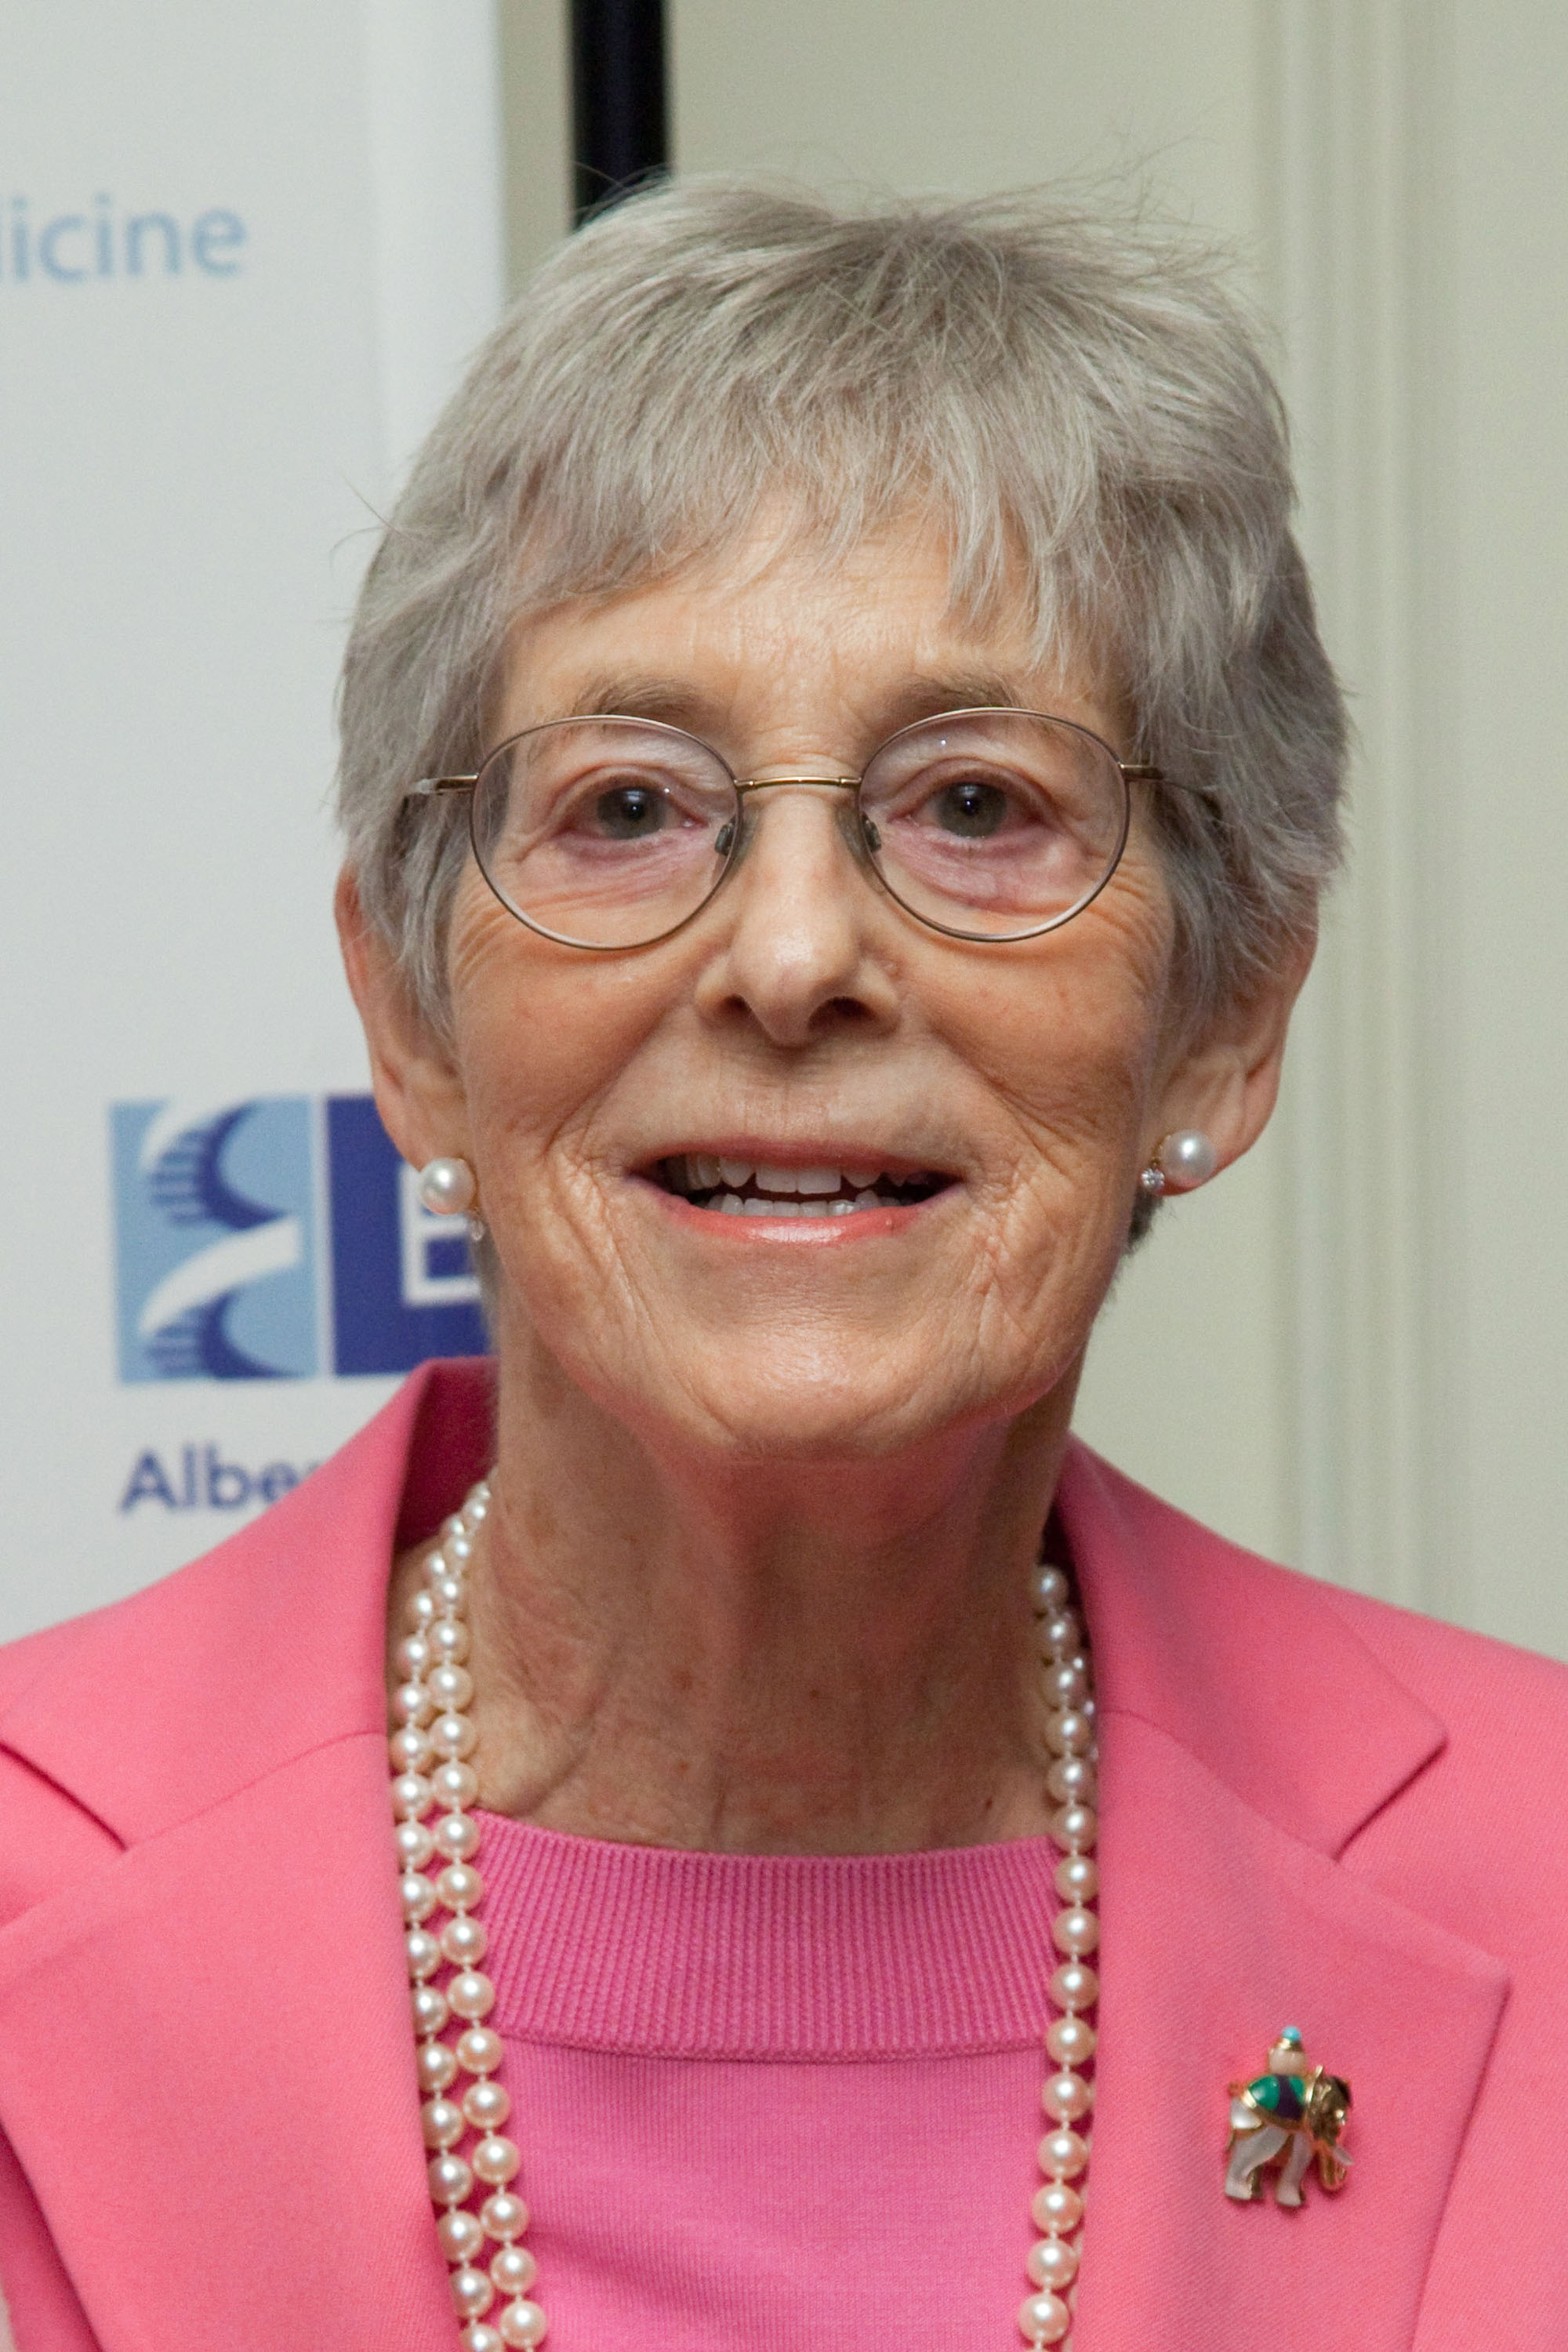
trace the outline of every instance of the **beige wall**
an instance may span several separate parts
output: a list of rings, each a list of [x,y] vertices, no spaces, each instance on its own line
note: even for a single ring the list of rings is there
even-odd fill
[[[1559,877],[1568,873],[1568,808],[1560,787],[1568,428],[1560,390],[1568,347],[1568,163],[1558,131],[1568,94],[1568,11],[1532,0],[671,0],[675,156],[681,170],[763,168],[826,183],[968,190],[1050,179],[1133,178],[1163,205],[1226,240],[1278,323],[1280,362],[1298,425],[1308,538],[1331,645],[1353,694],[1362,740],[1354,806],[1355,860],[1304,1005],[1282,1114],[1252,1160],[1165,1215],[1154,1243],[1126,1272],[1094,1346],[1079,1420],[1083,1432],[1141,1477],[1240,1538],[1320,1571],[1568,1655],[1568,1579],[1563,1572],[1568,1246],[1553,1192],[1568,1167],[1568,964]],[[510,235],[518,274],[565,225],[563,13],[549,0],[502,0],[512,148]]]

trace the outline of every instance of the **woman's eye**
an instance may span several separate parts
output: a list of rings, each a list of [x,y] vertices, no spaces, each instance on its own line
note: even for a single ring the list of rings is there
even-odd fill
[[[998,786],[976,781],[965,781],[948,784],[935,794],[930,806],[934,820],[944,831],[963,838],[980,839],[994,835],[1006,821],[1011,810],[1008,795]]]
[[[649,786],[627,783],[599,793],[593,803],[594,830],[605,838],[623,840],[643,839],[662,830],[667,813],[664,795]]]

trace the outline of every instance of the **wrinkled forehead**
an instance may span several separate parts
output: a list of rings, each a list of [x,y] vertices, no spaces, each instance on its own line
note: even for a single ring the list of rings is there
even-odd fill
[[[491,703],[492,727],[507,732],[543,718],[611,709],[700,730],[717,692],[782,700],[811,678],[866,700],[889,726],[956,708],[1090,701],[1105,719],[1125,716],[1120,661],[1089,617],[1044,612],[1024,551],[1004,533],[988,568],[967,561],[954,520],[933,500],[906,500],[851,537],[808,498],[777,487],[759,496],[752,511],[695,540],[518,614],[509,631]]]

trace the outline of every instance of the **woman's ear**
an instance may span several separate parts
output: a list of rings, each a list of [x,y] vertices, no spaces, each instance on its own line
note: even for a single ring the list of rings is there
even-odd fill
[[[345,866],[336,887],[334,908],[346,974],[366,1036],[374,1097],[385,1129],[402,1156],[417,1169],[437,1156],[468,1156],[466,1099],[452,1051],[417,1004],[387,943],[366,919],[353,872]]]
[[[1260,1136],[1276,1105],[1290,1013],[1314,959],[1316,927],[1296,936],[1275,971],[1250,995],[1224,1009],[1175,1055],[1156,1101],[1154,1130],[1147,1139],[1151,1158],[1163,1137],[1184,1129],[1199,1129],[1214,1143],[1217,1171],[1242,1156]]]

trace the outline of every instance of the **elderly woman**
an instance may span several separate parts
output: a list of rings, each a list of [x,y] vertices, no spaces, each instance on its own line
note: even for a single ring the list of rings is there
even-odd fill
[[[494,337],[425,452],[365,583],[343,684],[342,934],[385,1123],[435,1207],[472,1221],[496,1363],[430,1367],[301,1490],[191,1570],[0,1660],[0,2262],[20,2352],[553,2346],[569,2352],[795,2352],[1077,2345],[1079,2352],[1568,2345],[1560,2189],[1568,1689],[1559,1670],[1285,1573],[1200,1530],[1073,1443],[1072,1399],[1097,1312],[1160,1200],[1218,1175],[1265,1126],[1335,843],[1344,723],[1296,548],[1279,406],[1240,313],[1201,257],[1025,202],[837,214],[805,197],[716,184],[637,198],[574,239]]]

